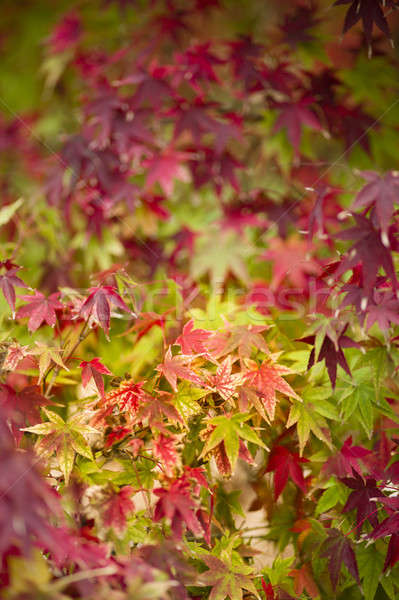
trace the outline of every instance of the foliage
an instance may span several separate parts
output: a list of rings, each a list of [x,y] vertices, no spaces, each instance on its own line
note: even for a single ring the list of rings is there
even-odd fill
[[[0,161],[2,204],[0,210],[0,579],[1,597],[17,600],[133,600],[343,598],[397,598],[399,591],[399,383],[399,245],[397,145],[399,141],[398,56],[391,42],[397,33],[396,0],[281,1],[193,0],[111,0],[10,3],[2,3]]]

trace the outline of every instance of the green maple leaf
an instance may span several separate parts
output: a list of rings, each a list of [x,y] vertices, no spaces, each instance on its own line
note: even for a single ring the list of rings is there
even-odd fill
[[[288,428],[295,424],[296,424],[301,456],[310,436],[311,431],[318,439],[323,441],[329,448],[332,448],[331,442],[324,430],[328,432],[328,425],[322,413],[320,415],[320,408],[315,402],[315,405],[308,403],[295,401],[291,408],[286,426]],[[326,402],[324,402],[322,410],[325,410],[326,406]],[[330,405],[332,409],[334,408]]]
[[[84,436],[93,433],[98,433],[97,430],[86,424],[84,422],[88,415],[87,411],[78,414],[65,421],[57,414],[52,411],[43,409],[49,421],[26,428],[24,430],[35,434],[41,436],[35,447],[38,454],[44,458],[48,458],[55,452],[59,466],[64,476],[66,484],[68,483],[75,459],[76,453],[93,461],[92,451]]]
[[[205,455],[214,448],[223,442],[225,450],[231,466],[231,469],[234,470],[238,458],[240,438],[257,445],[267,450],[268,449],[255,432],[245,421],[251,418],[251,414],[237,414],[233,415],[221,415],[208,420],[209,424],[216,426],[208,439],[202,452],[201,456]]]
[[[54,348],[46,345],[46,344],[36,341],[36,347],[30,352],[34,355],[38,356],[39,376],[38,382],[40,383],[52,363],[53,363],[65,370],[69,371],[69,369],[64,363],[62,359],[62,355],[65,351],[60,348]]]
[[[223,284],[229,273],[231,273],[244,284],[250,286],[250,279],[247,272],[244,261],[252,252],[251,247],[240,239],[232,232],[227,232],[213,231],[207,235],[201,236],[198,247],[191,263],[191,274],[194,279],[199,280],[203,275],[209,274],[211,286],[214,289]]]
[[[225,600],[225,598],[230,598],[230,600],[242,600],[243,596],[243,589],[248,591],[258,598],[260,597],[252,581],[248,575],[252,572],[252,568],[248,565],[240,564],[229,565],[215,556],[209,555],[202,557],[209,570],[200,575],[201,582],[213,587],[209,596],[209,600]]]
[[[178,392],[173,396],[173,404],[183,419],[186,425],[189,419],[202,411],[201,405],[196,401],[211,393],[210,390],[206,390],[194,387],[187,382],[183,382],[178,388]]]

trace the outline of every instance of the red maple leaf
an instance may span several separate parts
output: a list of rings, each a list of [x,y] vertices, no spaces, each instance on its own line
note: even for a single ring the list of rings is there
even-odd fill
[[[105,527],[112,527],[115,531],[119,533],[123,531],[126,525],[126,521],[129,514],[133,512],[135,507],[131,497],[134,492],[133,487],[126,485],[117,493],[112,495],[103,505],[103,513],[102,515]]]
[[[20,307],[17,313],[17,318],[22,318],[29,317],[28,326],[29,331],[34,332],[45,322],[50,326],[54,327],[56,323],[56,311],[64,308],[63,304],[59,301],[60,292],[52,293],[49,297],[45,297],[42,293],[36,291],[33,295],[23,295],[19,298],[29,303],[24,306]]]
[[[158,437],[153,440],[152,447],[154,457],[159,459],[167,475],[171,476],[178,463],[179,456],[176,449],[176,437],[172,435],[166,436],[161,433]]]
[[[90,288],[88,297],[83,303],[78,314],[92,325],[93,322],[99,324],[107,335],[109,331],[111,311],[111,304],[129,313],[133,316],[136,316],[129,308],[113,287],[109,286],[98,287]]]
[[[184,161],[187,157],[186,153],[180,152],[169,148],[160,153],[156,154],[143,162],[143,166],[148,169],[146,180],[146,189],[150,188],[157,182],[167,197],[173,193],[174,182],[175,178],[181,181],[188,181],[188,174],[184,166]]]
[[[334,592],[337,586],[342,565],[344,563],[349,572],[360,585],[358,569],[355,554],[350,540],[338,530],[334,528],[332,528],[327,531],[328,538],[322,544],[320,556],[328,558],[328,567]]]
[[[280,29],[284,34],[284,41],[294,49],[299,44],[313,41],[315,38],[308,30],[316,26],[321,20],[314,17],[314,6],[297,6],[292,14],[285,15],[284,22],[280,25]]]
[[[249,358],[254,347],[267,355],[269,352],[266,342],[261,334],[263,332],[269,328],[267,326],[245,325],[236,325],[229,328],[229,336],[220,352],[221,355],[229,354],[238,349],[238,354],[242,365],[245,358]]]
[[[390,537],[383,569],[384,573],[388,568],[392,568],[399,560],[399,533],[394,533]]]
[[[375,529],[378,524],[378,519],[376,513],[377,505],[375,499],[385,496],[377,486],[375,479],[369,478],[365,480],[356,473],[353,473],[353,477],[349,478],[342,478],[341,480],[345,485],[353,490],[349,496],[347,502],[343,508],[343,512],[348,512],[355,509],[357,510],[356,519],[356,533],[359,537],[364,521],[368,520]]]
[[[288,481],[288,477],[305,493],[307,489],[307,485],[302,472],[301,464],[309,462],[307,458],[301,457],[297,453],[293,452],[284,446],[274,446],[270,454],[266,472],[274,472],[274,496],[276,501],[283,491]]]
[[[376,290],[374,290],[372,301],[368,302],[366,315],[367,319],[367,330],[371,328],[374,323],[377,323],[381,331],[388,331],[388,330],[392,324],[399,324],[399,302],[396,296],[391,292],[381,293]]]
[[[312,599],[319,597],[319,591],[311,573],[309,566],[305,564],[299,569],[292,569],[289,573],[290,576],[294,577],[294,590],[297,597],[300,598],[305,590]]]
[[[340,276],[348,270],[355,267],[360,263],[362,266],[364,281],[364,287],[368,295],[375,284],[381,266],[390,279],[395,290],[397,289],[398,284],[391,254],[389,247],[393,241],[390,237],[389,230],[383,244],[381,237],[381,232],[376,228],[371,220],[362,215],[353,215],[356,222],[355,226],[337,234],[337,238],[347,241],[354,241],[354,245],[349,250],[342,260],[335,272],[334,276],[338,278]]]
[[[127,335],[133,332],[137,332],[137,342],[148,332],[154,327],[159,326],[164,334],[167,316],[174,309],[167,309],[164,313],[160,314],[153,312],[142,312],[138,317],[133,326],[121,335]]]
[[[47,43],[48,43],[53,53],[61,53],[74,47],[79,40],[82,33],[81,21],[78,15],[73,12],[64,16],[54,29]]]
[[[316,236],[319,239],[328,239],[328,234],[326,226],[328,221],[332,221],[336,224],[337,218],[336,216],[340,210],[340,207],[334,198],[342,192],[339,188],[328,186],[323,183],[317,185],[314,190],[315,194],[314,204],[312,209],[307,216],[308,239],[310,243]]]
[[[0,384],[0,408],[6,416],[10,423],[13,434],[18,444],[23,434],[21,429],[29,425],[35,425],[41,421],[40,411],[40,407],[48,405],[51,402],[40,393],[40,388],[34,385],[25,387],[21,390],[17,391],[7,384]]]
[[[212,181],[218,194],[222,191],[223,185],[229,183],[237,192],[241,188],[235,172],[236,168],[243,168],[243,164],[238,161],[230,152],[226,151],[219,155],[213,148],[203,146],[198,148],[196,152],[191,158],[188,163],[193,179],[194,187],[199,188]]]
[[[260,367],[255,366],[246,373],[246,383],[250,388],[254,388],[262,402],[270,419],[274,419],[275,406],[277,401],[276,396],[276,391],[293,398],[300,400],[300,398],[288,383],[282,377],[281,375],[290,374],[291,370],[284,366],[272,362],[264,361]]]
[[[309,357],[308,366],[309,370],[316,362],[320,362],[324,360],[333,389],[336,383],[337,369],[337,365],[340,365],[349,376],[351,376],[350,369],[343,352],[343,348],[356,347],[360,346],[350,338],[344,334],[347,326],[346,326],[335,342],[326,334],[321,345],[317,358],[315,355],[315,346],[312,350]],[[316,336],[312,335],[297,340],[308,344],[315,345]]]
[[[368,209],[373,208],[375,211],[377,219],[382,231],[382,235],[387,237],[389,226],[394,210],[394,205],[398,203],[399,199],[399,176],[391,171],[382,176],[378,173],[373,171],[364,171],[359,174],[368,182],[360,191],[355,198],[353,206],[354,209],[365,207]],[[389,245],[388,240],[384,238],[386,243],[383,245]]]
[[[195,144],[200,145],[201,141],[203,135],[209,133],[216,134],[220,124],[209,114],[209,110],[215,106],[215,104],[209,104],[204,102],[201,97],[197,97],[192,105],[180,101],[176,108],[171,112],[177,114],[174,136],[175,139],[181,135],[186,130],[191,133],[192,138]]]
[[[16,298],[15,287],[21,287],[26,288],[28,287],[16,274],[21,267],[15,265],[8,260],[0,262],[0,267],[4,267],[7,271],[2,275],[0,275],[0,288],[2,291],[5,298],[12,310],[13,318],[15,315],[15,304]]]
[[[104,395],[104,383],[101,374],[112,375],[111,371],[101,363],[99,357],[95,357],[90,361],[82,361],[79,366],[82,370],[82,384],[85,389],[92,378],[94,380],[95,384],[102,398]]]
[[[165,355],[163,363],[158,365],[157,369],[167,380],[170,384],[173,390],[177,393],[177,378],[184,379],[198,385],[203,385],[203,382],[200,376],[186,365],[193,360],[193,356],[184,356],[182,355],[172,356],[171,347],[169,347]]]
[[[142,401],[139,409],[135,418],[135,421],[139,423],[146,419],[152,426],[157,427],[162,430],[166,428],[162,424],[163,417],[166,417],[169,421],[184,424],[184,420],[183,419],[177,410],[169,400],[170,394],[167,392],[158,392],[159,397],[156,397],[146,394]],[[165,399],[161,398],[165,395]]]
[[[16,450],[9,429],[2,407],[0,405],[0,451],[1,455],[0,474],[0,521],[1,525],[0,548],[0,564],[10,548],[17,547],[21,554],[27,555],[31,553],[33,544],[52,550],[57,548],[58,544],[54,536],[56,530],[51,524],[51,518],[62,515],[56,492],[46,482],[37,470],[34,459],[28,452]]]
[[[338,477],[352,476],[353,470],[362,476],[362,469],[358,461],[363,459],[367,456],[371,455],[371,451],[361,446],[352,446],[352,436],[349,436],[345,441],[340,450],[328,459],[323,467],[323,470],[330,474],[334,474]]]
[[[236,80],[242,84],[246,92],[250,91],[260,83],[263,85],[263,79],[262,75],[257,68],[257,60],[265,48],[260,44],[255,43],[250,36],[243,36],[239,39],[228,43],[230,50],[229,61],[232,65],[233,73]]]
[[[313,112],[307,107],[314,103],[314,99],[310,97],[305,97],[295,102],[291,103],[286,102],[278,104],[279,111],[281,111],[274,126],[274,133],[283,128],[286,129],[288,138],[292,145],[298,155],[301,138],[302,127],[305,125],[317,131],[321,131],[322,127],[319,120]]]
[[[360,20],[362,20],[365,36],[368,43],[371,44],[373,24],[375,24],[386,36],[390,37],[390,30],[386,18],[382,9],[382,5],[385,5],[384,0],[336,0],[333,6],[350,4],[350,5],[346,14],[343,29],[343,33],[345,33],[355,25]]]
[[[386,536],[399,534],[399,498],[395,496],[391,497],[385,497],[381,493],[381,497],[377,498],[379,503],[382,503],[390,515],[380,523],[375,518],[373,525],[374,525],[374,529],[370,536],[373,539],[378,539]]]
[[[171,523],[171,528],[175,538],[181,538],[183,533],[183,524],[196,536],[202,536],[204,532],[203,528],[195,513],[196,509],[196,505],[190,493],[190,484],[185,478],[173,481],[169,488],[157,488],[152,491],[159,499],[155,507],[154,516],[155,523],[165,517],[169,519]]]
[[[290,238],[286,241],[279,238],[273,238],[270,243],[269,248],[261,257],[273,261],[273,267],[272,288],[277,289],[285,278],[289,279],[295,288],[303,289],[306,283],[307,276],[312,275],[319,275],[321,272],[321,268],[317,261],[310,255],[309,249],[309,244],[302,240],[295,238]]]
[[[332,135],[342,138],[345,144],[345,148],[347,152],[351,151],[355,146],[360,145],[366,153],[370,154],[370,139],[369,132],[373,129],[378,129],[378,125],[372,117],[364,112],[361,105],[350,107],[343,105],[342,102],[332,104],[329,100],[321,105],[327,121],[329,130]]]
[[[176,62],[181,69],[181,73],[178,72],[176,84],[186,79],[190,83],[197,92],[200,91],[199,83],[203,81],[221,83],[215,72],[214,66],[221,65],[225,62],[210,51],[210,42],[200,44],[196,44],[191,46],[184,51],[176,55]]]
[[[224,361],[218,366],[215,374],[208,375],[207,380],[207,387],[213,391],[216,391],[224,400],[228,400],[237,393],[237,387],[244,383],[246,377],[241,373],[232,373],[233,360],[231,355],[228,355]]]
[[[186,355],[193,354],[203,354],[207,355],[208,351],[205,345],[208,339],[212,336],[212,332],[202,329],[194,329],[194,322],[191,318],[184,326],[182,334],[178,336],[175,343],[180,345],[182,353]]]

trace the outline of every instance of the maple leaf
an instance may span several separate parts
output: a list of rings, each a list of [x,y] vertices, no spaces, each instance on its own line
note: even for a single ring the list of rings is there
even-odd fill
[[[61,21],[54,28],[50,37],[47,41],[53,53],[61,53],[74,47],[80,39],[82,32],[81,20],[77,14],[72,12],[63,17]]]
[[[0,418],[0,447],[1,451],[0,486],[0,519],[1,525],[0,548],[0,560],[3,562],[12,547],[17,546],[20,553],[27,556],[31,553],[33,543],[37,544],[43,548],[54,550],[58,544],[54,537],[56,530],[51,524],[51,518],[62,515],[56,492],[52,489],[41,476],[30,453],[18,451],[14,447],[9,430],[1,413]]]
[[[190,493],[190,483],[183,477],[172,482],[168,489],[162,488],[154,488],[153,493],[159,498],[155,506],[154,515],[155,523],[165,517],[170,520],[173,534],[176,539],[181,538],[183,533],[183,524],[196,536],[202,536],[204,532],[203,528],[195,513],[196,505]]]
[[[298,155],[301,138],[301,131],[303,124],[317,131],[321,131],[322,127],[319,120],[313,112],[307,107],[314,103],[314,99],[310,97],[304,97],[293,103],[284,102],[278,104],[278,109],[281,111],[274,125],[273,131],[276,132],[284,128],[286,129],[288,138],[292,145],[296,154]]]
[[[41,421],[40,412],[40,408],[51,403],[40,392],[40,388],[34,385],[24,387],[21,391],[16,391],[10,386],[6,384],[0,384],[0,407],[4,414],[10,422],[12,431],[18,444],[23,435],[21,428],[27,425],[33,425]]]
[[[120,427],[110,433],[106,436],[105,448],[109,448],[113,446],[113,444],[117,443],[122,440],[129,436],[131,433],[131,429],[129,428],[124,427]]]
[[[235,325],[229,328],[229,337],[222,349],[214,356],[218,357],[218,355],[230,354],[238,349],[238,354],[242,365],[244,360],[250,357],[253,347],[268,355],[269,351],[266,342],[261,334],[261,333],[269,328],[267,326],[245,325]]]
[[[56,310],[60,310],[64,308],[63,304],[59,300],[60,293],[58,292],[52,294],[47,298],[41,293],[36,290],[33,296],[21,295],[20,298],[28,303],[28,304],[19,308],[17,314],[17,318],[22,318],[29,317],[28,326],[29,331],[34,332],[45,322],[50,326],[54,327],[56,323]]]
[[[308,221],[307,225],[308,231],[308,241],[311,242],[313,238],[317,236],[320,239],[328,239],[328,235],[326,227],[326,222],[333,219],[336,220],[336,215],[340,208],[339,204],[335,200],[336,196],[340,194],[342,190],[321,183],[315,187],[314,191],[315,195],[314,205],[308,216]],[[327,206],[329,210],[327,211]]]
[[[334,414],[334,407],[328,404],[320,407],[320,409],[317,401],[313,403],[301,401],[294,401],[291,407],[288,419],[285,427],[289,429],[292,425],[296,424],[298,438],[299,442],[300,453],[301,457],[309,438],[311,431],[317,439],[321,440],[332,450],[331,438],[328,424],[323,415],[325,408],[329,415]]]
[[[212,335],[212,332],[202,329],[194,329],[194,322],[193,318],[184,325],[182,334],[178,336],[175,343],[180,345],[182,353],[185,355],[196,354],[210,355],[206,347],[206,343]]]
[[[166,436],[161,433],[158,437],[153,440],[152,447],[154,457],[160,460],[167,476],[172,476],[175,468],[177,468],[179,464],[179,456],[176,449],[176,436],[171,436],[173,435]]]
[[[367,330],[371,328],[377,322],[381,331],[388,331],[392,324],[399,324],[399,302],[396,296],[391,292],[383,293],[379,293],[378,290],[374,290],[372,301],[367,304]]]
[[[170,70],[168,66],[159,66],[154,62],[150,67],[148,72],[141,70],[116,82],[117,86],[132,85],[137,85],[136,91],[132,99],[132,110],[139,109],[148,104],[152,109],[159,109],[166,98],[168,99],[173,97],[173,91],[167,80]]]
[[[124,486],[118,493],[112,494],[102,506],[102,518],[106,527],[112,527],[117,533],[121,533],[125,529],[127,517],[129,514],[133,512],[135,507],[131,497],[134,492],[133,488],[130,486]]]
[[[113,287],[109,286],[89,288],[89,295],[80,308],[79,315],[83,318],[88,321],[89,324],[98,323],[107,335],[109,331],[111,312],[111,304],[115,305],[118,308],[129,313],[134,317],[136,316],[129,308]]]
[[[322,106],[329,126],[329,131],[333,134],[343,138],[345,145],[346,151],[349,152],[358,144],[363,148],[366,153],[370,154],[370,138],[369,133],[374,126],[375,120],[364,112],[361,106],[347,107],[341,103],[337,104],[331,104],[327,102]]]
[[[276,502],[288,482],[288,477],[301,489],[303,493],[306,493],[307,487],[300,464],[310,462],[305,458],[283,446],[274,446],[270,454],[267,467],[265,472],[274,472],[274,497]]]
[[[343,348],[354,347],[360,346],[350,338],[344,334],[346,327],[339,333],[334,333],[328,324],[326,328],[321,328],[317,335],[307,336],[298,340],[314,346],[309,357],[308,370],[317,362],[325,361],[326,368],[333,388],[335,388],[338,364],[342,367],[347,374],[351,376],[350,369],[343,352]]]
[[[304,564],[300,569],[292,569],[289,573],[290,576],[294,577],[294,589],[295,593],[299,598],[305,590],[311,598],[317,598],[319,595],[319,591],[311,573],[310,569],[308,565]]]
[[[365,207],[369,210],[372,206],[375,210],[377,219],[382,231],[382,239],[385,246],[390,245],[387,237],[389,225],[394,211],[394,205],[399,201],[399,177],[397,173],[391,171],[382,176],[373,171],[363,171],[359,174],[368,182],[357,195],[353,204],[354,209]]]
[[[16,274],[21,267],[15,265],[9,261],[0,261],[0,267],[4,267],[6,270],[5,274],[0,275],[0,288],[2,292],[12,311],[13,317],[15,317],[15,304],[16,298],[15,287],[21,287],[26,288],[28,287]]]
[[[355,554],[350,540],[338,530],[334,528],[327,530],[328,537],[322,544],[320,556],[328,558],[328,566],[333,589],[335,592],[337,586],[342,566],[343,563],[358,584],[360,584],[359,575]]]
[[[396,511],[389,516],[380,523],[379,524],[376,518],[374,524],[374,529],[370,536],[373,539],[377,539],[391,535],[398,535],[399,524],[398,499],[395,497],[391,498],[387,497],[383,497],[378,499],[378,501],[383,503],[390,509]],[[392,551],[395,550],[395,547],[390,550]],[[396,539],[394,543],[396,547]]]
[[[45,458],[49,458],[55,451],[59,466],[63,474],[66,483],[68,483],[74,463],[76,453],[92,460],[93,458],[91,450],[84,436],[93,433],[97,434],[99,432],[92,427],[83,422],[87,417],[86,412],[79,413],[65,421],[55,412],[43,409],[49,421],[45,422],[23,429],[23,431],[27,431],[43,437],[37,441],[35,448],[39,456]]]
[[[154,142],[153,137],[147,126],[147,121],[152,111],[145,109],[138,109],[133,112],[128,110],[126,113],[118,113],[114,119],[112,130],[112,139],[120,156],[125,158],[132,157],[133,159],[138,156],[143,152],[142,145],[152,145]]]
[[[239,280],[249,286],[250,281],[245,264],[243,259],[251,255],[253,251],[250,246],[238,242],[238,237],[231,232],[213,232],[208,235],[201,236],[191,263],[191,273],[193,278],[197,280],[209,272],[211,287],[214,289],[223,284],[227,276],[230,272]]]
[[[382,243],[380,232],[374,226],[372,220],[358,214],[353,215],[356,222],[355,226],[337,234],[338,238],[344,240],[352,240],[355,242],[336,270],[334,276],[337,278],[348,270],[356,266],[360,263],[363,269],[364,283],[365,291],[369,294],[376,282],[379,269],[381,266],[387,275],[391,280],[394,290],[398,288],[398,284],[391,254],[388,247],[391,243],[388,232],[387,239],[383,240],[388,242],[387,246]]]
[[[32,353],[28,346],[22,346],[15,342],[12,342],[7,349],[7,353],[2,366],[3,370],[15,371],[17,369],[18,365],[22,359]]]
[[[215,374],[208,375],[206,379],[207,383],[206,384],[210,390],[218,393],[224,400],[228,400],[237,394],[237,387],[244,383],[245,378],[242,373],[236,373],[232,374],[232,370],[233,360],[231,355],[228,355],[224,361],[218,366]]]
[[[191,417],[200,413],[202,409],[200,403],[199,405],[198,400],[211,393],[210,390],[194,387],[184,381],[179,387],[177,394],[174,395],[173,399],[173,403],[187,426],[187,424]]]
[[[119,412],[126,412],[129,414],[136,413],[139,408],[148,398],[148,394],[143,389],[143,383],[141,382],[136,383],[129,379],[127,380],[122,380],[117,388],[108,392],[103,399],[103,404],[105,408],[105,412],[112,413],[117,406]]]
[[[203,561],[209,569],[200,575],[201,582],[213,587],[209,596],[209,600],[224,600],[228,597],[231,600],[242,600],[243,594],[243,589],[247,590],[260,600],[260,597],[252,581],[248,576],[253,569],[247,565],[238,563],[232,564],[228,564],[215,556],[209,554],[201,557]]]
[[[336,0],[333,6],[350,4],[350,5],[346,14],[343,29],[343,33],[345,33],[355,25],[361,18],[366,39],[369,45],[371,44],[373,24],[375,24],[386,36],[390,37],[390,30],[386,18],[382,9],[382,5],[385,5],[383,0]]]
[[[38,364],[39,368],[39,378],[38,382],[40,383],[48,370],[52,362],[68,372],[69,369],[64,363],[62,359],[62,353],[64,352],[62,348],[54,348],[40,342],[36,341],[35,343],[36,347],[30,351],[30,354],[37,356],[39,356]]]
[[[178,138],[186,129],[191,133],[194,143],[199,146],[203,135],[209,133],[217,134],[221,124],[209,115],[208,109],[215,107],[214,103],[210,104],[204,103],[201,97],[197,97],[192,105],[180,102],[175,110],[171,111],[179,116],[176,121],[174,133],[174,139]]]
[[[104,397],[104,383],[101,374],[112,375],[111,371],[101,363],[99,357],[96,357],[89,361],[82,361],[79,366],[82,370],[82,384],[84,388],[88,385],[91,379],[93,379],[99,393],[101,397]]]
[[[176,55],[176,63],[181,66],[182,72],[178,77],[179,82],[185,79],[193,86],[196,91],[200,90],[198,83],[203,81],[221,83],[215,72],[214,65],[221,65],[226,62],[210,51],[210,42],[200,44],[195,44],[186,49],[185,51]]]
[[[169,420],[173,422],[178,422],[184,425],[184,421],[172,403],[160,397],[154,397],[146,394],[142,401],[135,418],[136,422],[140,422],[145,419],[154,426],[160,426],[162,419],[164,416]],[[159,392],[159,394],[165,395],[168,400],[170,394],[166,392]]]
[[[172,356],[171,347],[169,347],[165,355],[163,363],[158,365],[157,369],[167,380],[175,392],[177,392],[177,378],[184,379],[197,385],[201,386],[203,382],[200,376],[195,373],[192,369],[187,366],[187,363],[191,363],[194,357],[181,355]]]
[[[294,48],[299,44],[313,41],[315,38],[308,30],[316,26],[321,20],[314,18],[314,9],[312,6],[308,7],[304,6],[297,6],[292,14],[285,16],[284,21],[279,27],[284,35],[284,41]]]
[[[195,152],[192,149],[193,154],[188,162],[188,167],[190,168],[195,188],[200,188],[208,183],[212,183],[220,196],[225,184],[230,184],[235,191],[239,193],[240,185],[234,170],[243,168],[243,164],[236,159],[231,153],[226,150],[222,153],[218,154],[215,149],[206,146],[202,146]]]
[[[240,438],[266,449],[268,448],[262,441],[251,427],[244,422],[251,418],[251,415],[238,413],[238,414],[223,415],[212,418],[208,421],[209,425],[216,426],[210,430],[208,427],[201,437],[207,437],[206,442],[201,454],[201,458],[223,443],[223,449],[229,462],[229,468],[227,471],[234,471],[235,466],[240,453]]]
[[[282,375],[292,374],[292,371],[288,368],[275,362],[266,360],[258,367],[255,363],[251,363],[251,369],[246,372],[246,384],[255,391],[262,403],[270,420],[274,419],[275,408],[277,400],[276,395],[277,391],[287,396],[301,401],[300,398],[288,383],[283,379]],[[264,410],[260,413],[264,416]]]
[[[146,188],[149,189],[156,183],[158,183],[166,196],[171,196],[173,192],[174,184],[175,179],[186,182],[190,179],[188,173],[183,163],[187,157],[186,153],[180,152],[170,148],[144,161],[142,165],[148,169],[146,180]]]
[[[389,541],[385,560],[383,569],[384,573],[388,568],[392,568],[399,560],[399,534],[393,533],[390,538]]]
[[[357,508],[356,520],[357,524],[356,531],[359,537],[364,521],[368,520],[375,529],[379,523],[376,514],[377,505],[375,499],[385,496],[378,487],[374,479],[368,477],[365,481],[357,473],[353,473],[353,477],[349,478],[342,478],[341,480],[345,485],[353,490],[349,496],[347,502],[343,508],[343,512],[348,512]]]
[[[328,473],[333,474],[341,478],[347,476],[352,476],[353,470],[360,475],[362,475],[362,469],[359,463],[359,459],[362,460],[367,456],[371,455],[371,451],[360,446],[352,446],[352,436],[349,436],[344,442],[344,443],[339,451],[328,459],[323,467],[323,470]]]
[[[165,328],[167,315],[171,312],[171,308],[163,313],[159,314],[154,312],[142,312],[138,317],[134,325],[121,335],[127,335],[132,332],[137,332],[137,342],[148,332],[154,327],[158,325],[164,333]]]
[[[123,104],[121,99],[117,96],[116,91],[106,80],[101,85],[98,96],[86,106],[87,115],[90,120],[90,133],[96,141],[96,145],[101,148],[109,144],[114,126],[114,122],[117,118],[118,112],[122,110]]]
[[[293,237],[287,240],[282,240],[278,238],[274,238],[270,241],[269,248],[261,257],[273,261],[273,269],[272,288],[275,289],[279,287],[283,280],[287,277],[296,288],[301,289],[306,285],[306,275],[319,275],[322,269],[315,259],[310,256],[309,249],[309,245],[304,241]]]

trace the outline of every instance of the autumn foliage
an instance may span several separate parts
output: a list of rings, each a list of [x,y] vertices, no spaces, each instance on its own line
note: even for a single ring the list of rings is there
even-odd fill
[[[399,589],[399,212],[399,122],[396,0],[282,0],[107,0],[15,3],[5,0],[1,27],[0,212],[0,597],[17,600],[250,600],[398,598]]]

